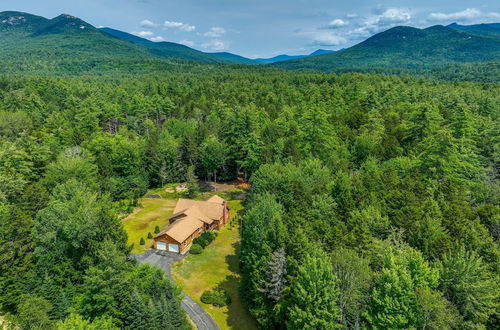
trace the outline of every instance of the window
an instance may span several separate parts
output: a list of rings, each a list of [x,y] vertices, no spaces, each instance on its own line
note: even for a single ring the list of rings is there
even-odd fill
[[[202,228],[201,226],[199,229],[198,227],[198,232],[201,232]]]
[[[187,242],[185,241],[184,240],[183,245],[186,246]]]

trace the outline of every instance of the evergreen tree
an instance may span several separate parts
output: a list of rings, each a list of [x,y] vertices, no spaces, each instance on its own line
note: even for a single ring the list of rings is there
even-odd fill
[[[196,197],[199,192],[198,178],[195,174],[195,167],[193,166],[189,166],[187,170],[186,178],[188,195],[191,199],[192,198]]]
[[[259,291],[263,293],[271,300],[276,303],[281,299],[286,283],[286,277],[287,273],[286,264],[286,253],[283,247],[273,252],[272,256],[267,265],[266,279],[262,282],[262,287]]]
[[[499,289],[488,270],[481,257],[477,255],[474,251],[467,251],[463,246],[459,250],[452,254],[446,254],[441,264],[441,273],[440,286],[444,293],[445,297],[456,305],[465,322],[468,322],[470,326],[476,326],[486,323],[490,317],[494,317],[496,302],[500,295]]]
[[[329,329],[340,328],[338,321],[339,315],[337,303],[338,295],[338,281],[333,272],[331,264],[325,253],[318,253],[317,255],[311,256],[307,256],[299,268],[296,276],[291,281],[287,300],[288,312],[287,328],[292,329]]]
[[[150,304],[146,304],[137,292],[133,292],[131,296],[130,306],[127,317],[128,328],[131,329],[144,330],[148,330],[156,328],[154,321],[153,314],[155,311],[154,305],[152,309]]]

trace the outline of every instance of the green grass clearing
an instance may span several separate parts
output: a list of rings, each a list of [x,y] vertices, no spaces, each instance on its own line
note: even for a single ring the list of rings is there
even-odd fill
[[[172,275],[176,282],[185,292],[205,309],[214,319],[221,329],[258,329],[257,324],[245,307],[239,293],[239,283],[240,279],[239,266],[239,230],[237,225],[231,230],[229,224],[221,230],[217,238],[199,255],[190,255],[184,259],[174,264],[172,268]],[[210,290],[216,288],[220,288],[226,290],[230,295],[232,299],[232,303],[228,306],[224,307],[215,307],[211,305],[203,304],[200,299],[202,293],[206,290]],[[232,217],[237,211],[242,209],[241,201],[229,201]]]
[[[149,231],[154,236],[154,230],[156,225],[158,225],[161,231],[169,223],[168,216],[172,214],[176,204],[177,199],[154,199],[144,198],[139,200],[140,206],[135,209],[131,214],[122,220],[122,223],[128,235],[128,245],[133,244],[132,253],[141,253],[150,248],[153,244],[153,239],[148,239],[147,235]],[[139,244],[141,236],[145,240],[146,244],[142,245]]]

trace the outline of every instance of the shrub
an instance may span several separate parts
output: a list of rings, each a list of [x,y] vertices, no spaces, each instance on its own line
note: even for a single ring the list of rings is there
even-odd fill
[[[208,231],[210,232],[205,232],[206,234],[206,238],[209,242],[209,243],[213,241],[217,236],[218,235],[218,231]]]
[[[147,237],[148,239],[152,239],[153,237],[153,236],[149,231]]]
[[[193,244],[190,249],[190,253],[193,254],[201,254],[203,250],[203,247],[201,245],[197,244]]]
[[[140,245],[145,245],[145,241],[143,237],[141,237],[140,240]]]
[[[222,290],[205,290],[201,296],[201,301],[206,304],[211,304],[217,307],[221,307],[229,305],[231,302],[231,298],[227,292],[228,291]]]
[[[193,244],[195,244],[199,245],[203,248],[205,248],[208,244],[207,240],[202,236],[200,236],[198,237],[193,240]]]
[[[156,234],[160,233],[160,227],[157,225],[156,224],[154,231],[155,235]]]

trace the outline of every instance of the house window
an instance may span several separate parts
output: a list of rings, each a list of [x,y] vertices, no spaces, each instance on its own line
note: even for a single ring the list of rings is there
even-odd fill
[[[185,241],[184,240],[183,245],[186,246],[187,242]]]
[[[198,232],[201,232],[202,228],[201,226],[199,229],[198,227]]]

